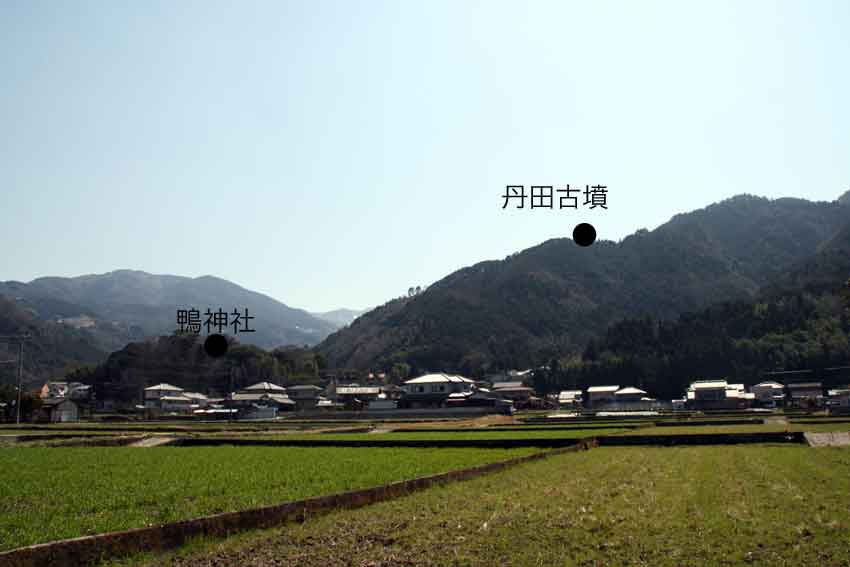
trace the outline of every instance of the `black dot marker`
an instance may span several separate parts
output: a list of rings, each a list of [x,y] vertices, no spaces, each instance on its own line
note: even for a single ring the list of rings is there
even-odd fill
[[[204,342],[204,349],[209,356],[216,358],[225,354],[228,349],[228,343],[226,338],[220,334],[210,334]]]
[[[576,244],[583,247],[589,246],[595,242],[596,238],[596,230],[590,223],[580,223],[573,229],[573,239]]]

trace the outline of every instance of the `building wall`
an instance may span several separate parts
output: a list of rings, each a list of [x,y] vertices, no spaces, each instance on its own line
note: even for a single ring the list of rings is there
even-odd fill
[[[615,402],[615,397],[613,392],[587,392],[588,402],[591,407],[598,406],[606,404],[610,404]]]
[[[79,420],[78,406],[72,402],[66,401],[55,406],[51,413],[50,418],[52,422],[74,422]]]

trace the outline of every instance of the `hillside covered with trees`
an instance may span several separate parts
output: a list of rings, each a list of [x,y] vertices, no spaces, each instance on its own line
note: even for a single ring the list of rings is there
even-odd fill
[[[727,377],[750,384],[760,381],[764,372],[811,369],[828,382],[846,384],[850,379],[848,372],[827,370],[850,365],[850,229],[850,224],[809,260],[800,263],[765,289],[755,301],[726,302],[664,322],[650,316],[624,320],[611,326],[602,337],[590,340],[581,355],[557,359],[535,372],[535,386],[543,393],[579,386],[613,384],[638,386],[662,398],[680,397],[691,380],[709,377]],[[795,289],[781,288],[793,284]]]
[[[30,335],[31,339],[24,343],[23,383],[28,387],[47,380],[59,379],[75,369],[99,362],[105,358],[107,353],[93,346],[95,342],[92,336],[84,330],[41,320],[29,310],[8,297],[0,295],[0,335]],[[16,385],[18,348],[16,343],[0,342],[0,385]]]
[[[419,294],[394,300],[358,318],[349,326],[333,334],[315,348],[333,368],[389,368],[398,363],[409,364],[415,373],[427,370],[453,370],[476,376],[495,369],[539,366],[554,358],[582,352],[590,339],[604,334],[609,326],[623,320],[648,315],[654,320],[671,320],[685,312],[696,312],[718,302],[752,302],[764,287],[779,281],[783,290],[801,283],[781,280],[803,261],[820,262],[828,266],[834,261],[818,253],[826,249],[839,258],[845,251],[828,243],[838,239],[850,216],[850,207],[844,198],[829,203],[787,198],[772,200],[743,194],[691,213],[678,215],[653,231],[641,230],[619,242],[600,241],[588,248],[577,247],[569,238],[551,240],[500,261],[488,261],[464,268],[433,284]]]
[[[127,405],[141,402],[144,387],[164,382],[190,390],[222,396],[258,381],[269,381],[280,385],[317,383],[324,361],[308,349],[296,347],[282,347],[268,351],[253,345],[241,344],[232,337],[228,337],[230,345],[226,354],[219,358],[212,358],[205,353],[203,346],[204,335],[175,334],[127,344],[125,348],[111,354],[103,363],[75,374],[75,379],[94,386],[97,399],[110,399]]]

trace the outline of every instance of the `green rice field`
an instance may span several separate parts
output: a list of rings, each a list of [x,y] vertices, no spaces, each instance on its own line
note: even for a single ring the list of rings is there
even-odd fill
[[[220,446],[216,447],[158,447],[141,449],[120,447],[6,448],[0,450],[0,550],[54,540],[162,523],[222,512],[233,511],[383,484],[482,464],[533,453],[537,449],[461,449],[246,447]]]

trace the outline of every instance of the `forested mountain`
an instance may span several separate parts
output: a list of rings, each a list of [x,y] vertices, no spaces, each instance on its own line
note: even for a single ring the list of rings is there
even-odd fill
[[[131,341],[173,332],[176,328],[176,310],[196,308],[203,314],[207,309],[243,312],[247,307],[250,316],[255,317],[250,323],[255,332],[240,334],[241,341],[269,348],[288,344],[313,345],[337,327],[302,310],[289,307],[265,295],[248,290],[225,280],[210,276],[191,278],[168,275],[156,275],[139,271],[120,270],[109,273],[68,278],[51,277],[39,278],[28,283],[16,282],[0,282],[0,293],[15,298],[17,302],[31,309],[36,316],[45,321],[62,321],[67,326],[84,327],[95,340],[96,346],[105,350],[120,349]]]
[[[582,356],[552,361],[544,368],[535,372],[535,385],[542,393],[580,386],[611,384],[638,386],[662,398],[680,397],[691,380],[709,377],[727,377],[750,384],[760,381],[763,372],[777,370],[814,370],[819,378],[832,385],[850,383],[850,372],[827,370],[850,366],[850,227],[850,222],[814,257],[793,267],[777,284],[769,287],[754,301],[718,304],[697,312],[684,314],[672,321],[661,321],[648,317],[624,320],[611,326],[602,338],[590,340]],[[797,289],[782,289],[787,284],[793,284]]]
[[[60,379],[68,372],[85,365],[99,362],[106,357],[106,353],[93,346],[94,339],[88,332],[54,323],[41,321],[33,313],[9,298],[0,295],[0,336],[29,334],[32,339],[24,343],[23,383],[30,386],[50,379]],[[17,384],[17,365],[18,349],[17,345],[0,341],[0,384]]]
[[[131,343],[110,355],[107,360],[92,370],[79,373],[75,379],[95,386],[95,393],[98,399],[109,399],[129,405],[141,402],[144,387],[164,382],[190,390],[223,396],[227,393],[259,381],[269,381],[282,385],[294,383],[308,383],[317,381],[323,361],[308,349],[296,347],[280,347],[268,352],[254,345],[241,344],[233,337],[228,337],[230,345],[226,354],[219,358],[211,358],[203,350],[204,337],[190,334],[175,334],[151,338],[144,341]]]
[[[772,200],[743,194],[691,213],[678,215],[653,231],[641,230],[618,243],[602,240],[588,248],[577,247],[570,239],[554,239],[499,261],[483,262],[455,272],[414,297],[396,299],[364,315],[317,346],[332,367],[389,367],[396,362],[407,362],[419,371],[427,369],[456,370],[475,375],[494,367],[528,367],[571,352],[581,352],[590,338],[605,332],[610,325],[622,319],[645,314],[665,320],[721,301],[752,300],[763,286],[778,280],[802,261],[827,261],[814,255],[826,249],[841,254],[833,243],[850,217],[850,206],[840,202],[813,202],[789,198]]]

